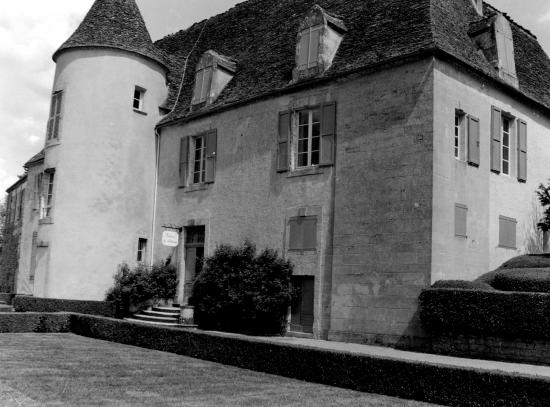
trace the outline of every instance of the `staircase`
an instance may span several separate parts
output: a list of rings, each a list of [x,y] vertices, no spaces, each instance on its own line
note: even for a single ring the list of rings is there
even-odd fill
[[[12,306],[8,304],[4,301],[0,301],[0,313],[9,312],[13,312],[14,310]]]
[[[180,309],[178,304],[174,304],[173,306],[156,306],[149,310],[145,310],[135,314],[130,318],[124,318],[128,321],[160,326],[181,327],[187,327],[184,325],[180,324]]]

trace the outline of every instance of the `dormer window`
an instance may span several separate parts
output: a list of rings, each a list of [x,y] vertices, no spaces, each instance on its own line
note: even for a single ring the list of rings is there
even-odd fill
[[[470,25],[469,34],[487,60],[494,68],[499,77],[505,82],[517,88],[519,85],[516,71],[513,35],[511,25],[508,19],[500,13],[496,13]]]
[[[297,38],[296,57],[296,66],[293,72],[293,81],[317,75],[326,71],[330,67],[345,33],[347,31],[345,26],[342,21],[330,15],[317,5],[310,9],[301,25]]]
[[[236,62],[232,59],[219,54],[214,51],[210,50],[204,53],[199,62],[196,69],[194,90],[193,94],[192,103],[192,107],[200,107],[204,104],[209,104],[215,101],[219,95],[231,80],[236,72]]]

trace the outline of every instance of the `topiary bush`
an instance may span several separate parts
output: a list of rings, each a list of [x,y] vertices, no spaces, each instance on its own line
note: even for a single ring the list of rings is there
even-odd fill
[[[287,311],[292,299],[291,277],[293,268],[290,262],[279,257],[276,251],[267,249],[258,254],[255,245],[247,241],[243,245],[236,247],[224,245],[218,247],[212,257],[206,259],[202,271],[197,277],[194,283],[190,304],[195,306],[195,321],[201,328],[255,334],[283,334],[286,328]]]
[[[496,273],[492,284],[494,288],[504,291],[535,292],[541,292],[550,293],[550,268],[520,268],[518,269],[507,269],[503,272]]]
[[[492,291],[496,290],[492,286],[486,283],[482,282],[475,281],[457,280],[439,280],[432,285],[432,288],[440,288],[463,289],[470,289]]]
[[[142,304],[151,300],[155,301],[173,299],[175,296],[178,283],[177,271],[174,265],[165,265],[160,263],[150,267],[140,264],[132,269],[126,264],[122,264],[119,270],[114,277],[115,282],[113,287],[109,289],[106,295],[106,300],[115,302],[117,306],[117,316],[121,317],[129,315],[133,307],[140,307]]]

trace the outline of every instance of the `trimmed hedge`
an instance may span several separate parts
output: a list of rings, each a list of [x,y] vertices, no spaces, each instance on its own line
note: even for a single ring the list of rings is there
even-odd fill
[[[530,268],[550,268],[550,253],[543,254],[530,254],[518,256],[511,259],[502,264],[498,269],[507,269]]]
[[[506,338],[539,339],[550,339],[550,294],[540,293],[489,291],[441,288],[431,288],[423,290],[420,296],[420,314],[423,325],[429,332],[439,334],[443,333],[483,335],[488,336],[498,336]]]
[[[464,289],[475,289],[489,291],[494,291],[495,289],[490,285],[486,283],[476,281],[456,280],[439,280],[432,285],[433,288],[448,288],[455,289],[453,288]]]
[[[520,268],[516,269],[507,269],[495,274],[492,286],[498,290],[507,291],[534,292],[541,292],[550,293],[550,268]]]
[[[294,344],[274,343],[267,340],[236,335],[147,326],[109,318],[80,314],[24,314],[0,314],[2,332],[45,332],[70,332],[83,336],[174,353],[267,373],[366,392],[456,406],[547,406],[550,399],[550,379],[502,372],[497,370],[491,371],[399,359],[307,347]]]
[[[174,353],[262,372],[313,382],[368,392],[457,406],[547,406],[550,399],[550,380],[494,371],[490,372],[444,365],[440,365],[305,347],[293,344],[276,343],[234,335],[199,332],[139,325],[124,321],[85,315],[73,315],[71,327],[73,333],[89,337]]]
[[[67,313],[47,314],[49,313],[13,313],[0,313],[0,333],[23,333],[38,332],[49,333],[70,332],[71,314]]]
[[[13,301],[13,306],[16,312],[69,312],[96,315],[111,317],[116,317],[117,311],[114,302],[98,301],[71,300],[59,299],[51,299],[28,296],[16,296]]]

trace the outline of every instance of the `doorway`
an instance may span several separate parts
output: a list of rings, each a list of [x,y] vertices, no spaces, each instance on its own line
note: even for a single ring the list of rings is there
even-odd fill
[[[205,226],[193,226],[185,228],[185,269],[184,292],[184,303],[187,303],[192,293],[192,286],[196,277],[202,270],[204,256]]]
[[[296,276],[292,277],[292,286],[299,291],[299,295],[293,303],[291,307],[291,323],[290,330],[296,332],[313,333],[314,311],[314,276]]]

